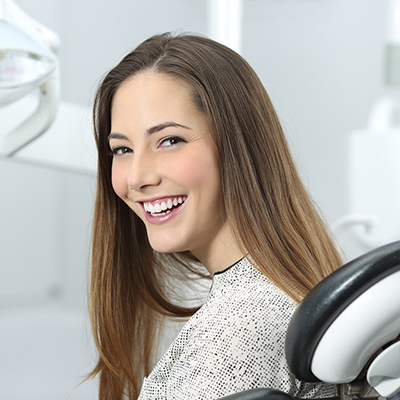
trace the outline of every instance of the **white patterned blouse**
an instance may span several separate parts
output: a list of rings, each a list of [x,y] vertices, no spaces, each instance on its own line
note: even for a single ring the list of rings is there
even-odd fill
[[[292,314],[297,304],[253,266],[250,257],[245,257],[227,269],[214,275],[213,282],[208,299],[198,312],[191,317],[148,377],[144,380],[139,400],[184,400],[193,399],[212,400],[248,389],[263,387],[277,389],[293,395],[309,398],[337,396],[336,386],[325,384],[311,384],[299,381],[289,372],[284,353],[285,334]]]

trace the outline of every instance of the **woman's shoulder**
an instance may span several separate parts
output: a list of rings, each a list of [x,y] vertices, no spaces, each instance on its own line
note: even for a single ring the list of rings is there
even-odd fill
[[[242,325],[246,322],[256,321],[261,330],[274,321],[278,324],[286,326],[289,322],[292,315],[296,307],[296,303],[282,290],[264,275],[246,258],[228,270],[214,277],[209,299],[203,307],[202,314],[205,323],[211,320],[221,326],[229,326]]]
[[[223,310],[229,315],[233,316],[244,316],[263,317],[267,319],[274,318],[281,321],[283,319],[290,318],[297,305],[295,301],[288,296],[285,292],[258,270],[248,257],[247,256],[224,273],[215,276],[208,303],[210,310],[214,309]]]

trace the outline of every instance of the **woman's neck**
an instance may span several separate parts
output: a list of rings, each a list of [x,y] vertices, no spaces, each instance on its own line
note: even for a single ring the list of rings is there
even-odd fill
[[[243,252],[235,241],[231,232],[229,231],[217,240],[211,243],[207,246],[192,252],[208,270],[212,277],[216,271],[222,271],[242,258],[247,254],[247,251]]]

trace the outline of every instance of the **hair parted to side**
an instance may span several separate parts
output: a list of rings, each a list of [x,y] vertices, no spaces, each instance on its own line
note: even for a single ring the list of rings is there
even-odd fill
[[[170,289],[166,283],[171,273],[185,277],[185,272],[205,277],[188,254],[158,254],[150,247],[144,224],[113,191],[111,184],[111,164],[107,139],[111,127],[111,108],[114,95],[123,82],[144,71],[152,71],[172,76],[190,87],[195,105],[208,119],[209,127],[218,148],[221,168],[221,182],[226,214],[230,218],[236,239],[242,250],[249,253],[259,269],[292,298],[299,301],[322,279],[341,265],[341,259],[329,234],[304,187],[299,177],[276,113],[262,84],[253,70],[243,58],[229,48],[204,37],[183,34],[175,36],[168,33],[154,36],[142,43],[106,75],[99,88],[94,102],[94,126],[98,152],[98,177],[93,232],[90,308],[93,332],[99,353],[99,361],[91,376],[100,373],[100,400],[134,399],[138,397],[142,380],[151,370],[158,330],[163,316],[188,317],[197,310],[176,305],[169,298]]]

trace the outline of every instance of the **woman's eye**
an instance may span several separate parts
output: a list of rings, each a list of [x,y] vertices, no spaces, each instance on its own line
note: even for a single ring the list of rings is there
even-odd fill
[[[114,157],[122,156],[128,153],[132,152],[132,150],[130,148],[122,146],[118,147],[112,148],[109,154]]]
[[[183,138],[176,136],[172,136],[174,137],[169,137],[164,139],[160,141],[159,146],[160,147],[170,147],[178,144],[182,142],[186,142]]]

